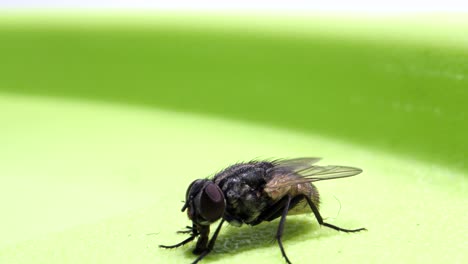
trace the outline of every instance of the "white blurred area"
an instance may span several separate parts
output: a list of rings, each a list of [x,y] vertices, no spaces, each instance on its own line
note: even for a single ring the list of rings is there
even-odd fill
[[[271,0],[267,1],[255,0],[205,0],[201,1],[179,0],[167,0],[163,1],[151,0],[0,0],[0,8],[44,8],[48,9],[52,8],[105,9],[109,8],[114,9],[143,9],[166,10],[211,10],[268,11],[303,11],[372,12],[468,12],[468,0],[441,0],[437,1],[431,0],[377,0],[373,1],[367,0],[329,0],[325,1],[301,0],[277,1]]]

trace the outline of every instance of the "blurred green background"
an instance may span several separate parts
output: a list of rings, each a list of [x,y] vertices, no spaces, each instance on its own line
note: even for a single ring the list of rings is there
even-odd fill
[[[0,248],[1,263],[71,263],[83,260],[88,263],[126,262],[188,263],[192,258],[189,248],[165,252],[156,248],[156,244],[177,242],[181,237],[171,234],[188,223],[179,210],[186,187],[191,180],[207,176],[233,162],[260,157],[325,156],[325,162],[362,167],[368,175],[322,188],[338,196],[343,206],[340,217],[345,226],[367,226],[370,231],[365,235],[337,235],[314,226],[305,235],[301,230],[309,216],[290,221],[288,252],[298,264],[320,256],[315,252],[303,253],[310,246],[331,257],[330,262],[341,263],[345,260],[393,261],[394,257],[414,263],[435,259],[425,251],[433,247],[443,248],[438,256],[441,261],[449,253],[460,263],[467,259],[462,249],[466,244],[466,210],[468,203],[466,192],[467,181],[468,47],[468,19],[456,16],[401,16],[377,17],[306,15],[291,17],[247,15],[165,14],[65,14],[5,13],[0,19],[0,78],[1,164],[5,239]],[[245,237],[246,228],[228,232],[220,245],[238,245],[230,250],[219,249],[212,261],[246,261],[242,251],[260,254],[257,260],[282,262],[278,248],[260,234],[274,234],[274,223],[259,229],[255,239]],[[247,240],[261,245],[257,252],[241,245]],[[423,225],[427,228],[416,233],[409,224]],[[328,215],[334,216],[337,209],[331,208]],[[443,241],[457,245],[449,249]],[[351,247],[357,238],[358,251]],[[329,205],[336,203],[331,197]]]
[[[194,16],[163,16],[143,14],[142,18],[121,15],[100,17],[96,14],[90,18],[50,16],[17,19],[7,16],[1,28],[1,69],[0,89],[7,92],[85,98],[149,105],[172,110],[203,113],[319,133],[389,150],[399,154],[426,159],[432,162],[441,162],[466,170],[466,152],[468,148],[466,115],[467,111],[468,63],[468,38],[463,30],[467,29],[467,23],[444,22],[445,18],[425,17],[427,23],[407,18],[394,25],[392,18],[371,20],[316,18],[286,19],[282,28],[281,19],[268,27],[268,20],[275,21],[275,17],[260,18],[239,16],[206,18]],[[301,32],[294,34],[298,27]]]

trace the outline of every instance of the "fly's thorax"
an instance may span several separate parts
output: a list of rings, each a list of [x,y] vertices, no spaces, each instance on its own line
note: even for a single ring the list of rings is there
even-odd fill
[[[263,187],[265,186],[266,182],[264,178],[265,174],[265,169],[254,164],[248,164],[248,166],[239,166],[234,169],[229,169],[231,173],[228,175],[222,175],[225,177],[215,177],[214,180],[224,193],[226,201],[226,211],[224,217],[224,219],[232,225],[239,226],[246,222],[248,224],[257,219],[257,218],[265,209],[269,205],[271,200],[263,192]]]

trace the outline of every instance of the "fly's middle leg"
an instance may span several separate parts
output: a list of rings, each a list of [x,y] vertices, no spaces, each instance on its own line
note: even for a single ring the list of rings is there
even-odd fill
[[[282,213],[277,232],[276,237],[279,246],[281,251],[282,255],[285,259],[288,264],[292,264],[291,263],[286,254],[282,243],[282,238],[284,227],[284,226],[289,209],[292,198],[288,195],[286,199],[287,199]]]

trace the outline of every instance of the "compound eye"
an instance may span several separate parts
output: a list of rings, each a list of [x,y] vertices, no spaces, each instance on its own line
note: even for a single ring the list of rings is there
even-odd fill
[[[222,217],[224,213],[225,209],[225,202],[224,195],[220,188],[214,183],[210,183],[205,186],[202,192],[200,199],[200,215],[206,220],[210,222],[214,222]]]

